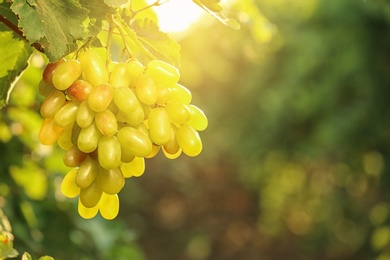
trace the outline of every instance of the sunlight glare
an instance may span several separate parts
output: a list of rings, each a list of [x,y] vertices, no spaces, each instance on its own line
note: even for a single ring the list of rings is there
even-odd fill
[[[193,23],[197,21],[204,12],[202,9],[190,0],[169,0],[169,1],[161,5],[154,8],[159,18],[159,24],[161,31],[167,32],[176,33],[182,32],[189,28]],[[155,2],[155,0],[147,0],[151,4]]]

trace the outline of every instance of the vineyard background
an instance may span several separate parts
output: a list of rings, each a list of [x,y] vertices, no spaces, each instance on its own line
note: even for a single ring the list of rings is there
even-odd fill
[[[63,152],[56,148],[39,146],[36,137],[42,120],[38,111],[41,98],[36,91],[43,66],[41,58],[31,59],[31,65],[13,91],[8,105],[1,110],[0,137],[0,204],[11,223],[15,248],[21,253],[28,250],[35,258],[47,254],[59,259],[296,259],[390,259],[390,195],[389,191],[390,127],[389,105],[390,89],[390,4],[381,0],[308,1],[256,0],[258,7],[272,24],[266,24],[259,30],[241,17],[241,30],[232,30],[209,16],[181,37],[181,82],[193,92],[193,100],[203,108],[209,119],[209,128],[201,134],[204,145],[203,153],[195,158],[181,157],[173,162],[160,155],[147,161],[146,171],[142,177],[128,180],[120,194],[121,206],[119,217],[112,222],[99,218],[84,220],[77,215],[76,201],[62,198],[58,188],[66,169],[62,164]]]

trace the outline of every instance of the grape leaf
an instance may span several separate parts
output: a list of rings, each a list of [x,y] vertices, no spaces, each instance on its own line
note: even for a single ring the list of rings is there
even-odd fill
[[[240,29],[240,24],[234,19],[228,17],[223,13],[223,9],[219,2],[221,1],[219,0],[191,0],[199,6],[217,19],[222,23],[232,28],[237,30]]]
[[[136,19],[131,25],[132,29],[136,32],[137,38],[148,51],[154,56],[158,59],[162,60],[171,64],[178,67],[180,63],[180,45],[167,34],[160,31],[158,26],[156,22],[152,20],[148,19]]]
[[[24,41],[19,38],[14,38],[13,35],[14,35],[11,31],[7,31],[3,32],[0,31],[0,109],[7,104],[9,95],[13,88],[13,84],[17,78],[26,68],[28,64],[28,60],[32,52],[32,48]]]
[[[104,0],[104,1],[108,6],[116,8],[116,7],[120,7],[122,5],[127,3],[129,1],[127,0]]]
[[[85,37],[84,28],[81,23],[87,18],[89,11],[81,6],[76,0],[26,0],[14,0],[11,8],[19,17],[19,27],[23,29],[24,34],[30,43],[39,42],[45,47],[45,53],[48,57],[50,61],[54,61],[69,53],[76,45],[76,40]]]
[[[95,37],[101,31],[102,27],[102,20],[104,20],[107,18],[107,14],[114,14],[115,12],[114,8],[112,8],[106,4],[104,0],[93,0],[95,1],[87,0],[80,0],[80,5],[84,8],[88,10],[89,10],[89,22],[87,27],[88,31],[86,36],[91,37]]]
[[[1,0],[0,1],[0,15],[1,15],[7,19],[7,20],[15,25],[17,25],[18,21],[16,15],[12,12],[10,8],[11,5],[12,4],[4,1],[2,3]],[[3,25],[1,24],[0,24],[1,27]],[[9,30],[9,28],[6,29]]]

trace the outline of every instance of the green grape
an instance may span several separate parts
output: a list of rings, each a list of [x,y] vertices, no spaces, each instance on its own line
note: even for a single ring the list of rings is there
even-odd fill
[[[108,82],[108,72],[107,72],[105,64],[101,57],[96,51],[89,49],[80,55],[79,54],[78,60],[80,61],[84,79],[89,82],[94,86],[100,85]]]
[[[140,125],[135,128],[137,129],[146,136],[150,139],[150,135],[148,127],[146,124],[147,121],[140,124]]]
[[[79,150],[77,146],[72,146],[65,154],[63,158],[64,164],[68,167],[74,167],[78,166],[87,158],[87,154]]]
[[[135,157],[131,152],[126,149],[124,149],[121,145],[121,160],[123,163],[127,163],[133,161]]]
[[[80,166],[78,170],[78,172],[76,176],[76,183],[78,187],[82,188],[86,188],[90,186],[95,179],[98,173],[99,169],[99,165],[97,161],[90,159],[92,158],[87,158]]]
[[[88,103],[91,109],[96,112],[101,112],[107,109],[109,106],[113,98],[113,89],[111,85],[107,84],[101,84],[94,87],[88,97]]]
[[[108,108],[106,109],[110,111],[115,115],[119,112],[119,109],[113,100],[112,100]]]
[[[98,146],[98,160],[101,166],[106,169],[113,169],[118,168],[121,162],[121,146],[117,138],[114,136],[109,137],[103,136],[100,140]]]
[[[68,126],[74,123],[76,119],[77,110],[79,105],[73,102],[68,102],[58,110],[59,111],[55,114],[54,119],[55,124],[63,128]]]
[[[38,91],[41,96],[46,97],[51,91],[55,89],[55,87],[51,84],[46,83],[44,80],[41,80],[39,83],[38,87]]]
[[[90,219],[94,218],[97,214],[99,210],[99,208],[97,204],[96,206],[89,208],[85,207],[81,202],[79,198],[78,205],[78,212],[81,217],[85,219]]]
[[[135,88],[138,99],[143,103],[149,105],[151,105],[155,103],[158,97],[158,94],[156,84],[152,78],[146,74],[142,74],[142,75],[138,77]]]
[[[177,142],[176,137],[177,127],[173,124],[171,124],[171,134],[169,142],[163,146],[163,151],[165,155],[167,153],[171,155],[176,155],[181,149],[178,143]]]
[[[185,154],[192,157],[198,155],[202,150],[202,143],[200,137],[198,133],[195,129],[190,126],[185,124],[185,125],[180,126],[176,132],[176,139],[179,145],[182,149]]]
[[[129,77],[126,63],[117,63],[113,68],[113,69],[110,76],[109,83],[109,84],[115,88],[123,88],[121,87],[128,88],[129,86],[131,81],[131,77]]]
[[[168,114],[171,121],[177,124],[183,124],[185,123],[189,120],[191,115],[190,110],[187,105],[185,105],[181,103],[176,103],[170,102],[168,103],[167,103],[165,108]]]
[[[106,111],[96,113],[95,118],[95,123],[97,127],[103,136],[112,136],[117,132],[118,128],[117,120],[115,115],[109,110],[104,110]]]
[[[70,149],[73,145],[72,140],[72,133],[73,125],[65,127],[59,136],[57,142],[61,149],[66,150]]]
[[[61,107],[63,107],[66,101],[65,94],[61,91],[54,89],[47,96],[43,102],[40,108],[40,114],[45,118],[50,117],[54,117]]]
[[[92,208],[98,205],[102,195],[102,191],[95,181],[91,183],[91,185],[86,188],[84,188],[80,189],[80,196],[79,198],[84,207],[88,208]]]
[[[119,169],[120,168],[111,169],[107,170],[100,166],[96,180],[97,183],[104,193],[111,194],[111,195],[119,193],[120,191],[123,187],[125,183],[125,181],[124,177]]]
[[[135,156],[140,157],[144,157],[151,153],[152,149],[152,144],[149,138],[140,131],[139,130],[132,127],[122,127],[118,132],[117,137],[122,148],[126,150]]]
[[[52,84],[52,77],[54,73],[54,72],[58,66],[64,62],[65,62],[65,59],[61,58],[63,59],[61,59],[57,61],[52,63],[48,63],[43,71],[42,76],[43,81],[50,85]]]
[[[144,70],[144,68],[142,64],[138,61],[137,60],[133,60],[127,63],[127,68],[128,76],[130,79],[130,87],[133,88],[134,88],[137,80],[139,76],[143,74]]]
[[[189,105],[190,104],[192,99],[192,95],[190,91],[187,88],[180,84],[176,84],[172,86],[171,85],[170,89],[172,93],[170,102],[174,102],[181,103],[187,105]]]
[[[169,116],[167,112],[164,108],[160,107],[158,107],[151,110],[149,115],[148,122],[150,135],[151,139],[155,144],[160,145],[164,145],[168,143],[171,137],[171,124]]]
[[[160,146],[158,145],[153,144],[152,146],[152,150],[150,154],[144,157],[147,158],[151,158],[155,157],[158,153],[160,149]]]
[[[89,106],[87,101],[86,100],[82,102],[81,102],[78,108],[76,116],[76,121],[77,125],[81,127],[81,128],[85,128],[91,125],[95,117],[95,113]]]
[[[166,86],[170,86],[176,84],[179,80],[180,77],[179,70],[173,66],[163,61],[159,60],[153,60],[148,63],[145,73],[151,77],[152,77],[154,81],[162,84]]]
[[[70,99],[74,101],[81,102],[87,99],[89,95],[92,90],[93,86],[88,82],[84,80],[78,79],[68,88],[66,92]]]
[[[38,135],[38,139],[41,144],[47,145],[51,145],[55,143],[59,137],[59,136],[63,130],[64,129],[60,127],[55,124],[53,118],[45,118],[42,124]]]
[[[127,123],[129,125],[133,127],[136,127],[140,125],[144,120],[144,110],[143,110],[141,105],[139,105],[133,113],[127,114],[121,111],[120,110],[116,116],[118,121],[121,122]]]
[[[64,177],[61,184],[61,191],[64,196],[69,198],[73,198],[77,197],[80,193],[80,188],[77,186],[75,181],[77,172],[79,170],[76,168],[72,169],[64,176]]]
[[[180,148],[176,153],[172,154],[166,151],[166,150],[163,146],[162,148],[163,154],[164,154],[166,158],[174,160],[172,159],[174,159],[178,158],[181,154],[182,153],[182,149]]]
[[[65,90],[71,86],[81,75],[81,67],[79,61],[75,60],[67,60],[59,65],[54,72],[52,78],[53,83],[54,87],[58,89],[59,90]]]
[[[80,150],[86,153],[90,153],[94,151],[98,146],[99,141],[101,137],[102,136],[95,123],[92,123],[91,125],[85,128],[82,128],[78,136],[77,142],[77,146],[78,146]]]
[[[102,217],[108,220],[112,220],[113,219],[118,215],[119,211],[119,199],[118,195],[111,195],[103,193],[101,200],[99,203],[99,210]]]
[[[195,129],[199,131],[202,131],[206,129],[208,125],[208,120],[206,116],[202,110],[197,107],[193,105],[189,105],[188,107],[189,107],[191,114],[191,116],[188,122],[187,123]]]
[[[144,173],[145,169],[145,161],[143,157],[135,157],[132,161],[127,163],[123,163],[120,167],[120,169],[122,173],[125,178],[135,177],[139,177],[140,176]]]
[[[77,124],[73,124],[72,129],[71,140],[72,144],[75,144],[75,146],[78,142],[79,135],[81,131],[81,129]]]
[[[140,104],[136,96],[132,90],[130,88],[126,87],[117,87],[119,88],[114,88],[113,93],[113,98],[114,102],[120,110],[126,114],[129,114],[135,111]]]
[[[156,104],[164,104],[170,101],[172,94],[171,88],[165,86],[161,84],[157,84],[157,90],[158,96],[156,102]]]

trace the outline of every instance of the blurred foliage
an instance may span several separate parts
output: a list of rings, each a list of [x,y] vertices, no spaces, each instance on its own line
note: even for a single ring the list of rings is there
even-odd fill
[[[1,111],[0,132],[0,196],[5,198],[4,211],[12,223],[15,248],[20,252],[29,251],[32,256],[51,255],[58,259],[225,259],[390,259],[390,195],[387,184],[390,180],[388,165],[390,158],[390,123],[389,108],[390,88],[390,4],[385,0],[357,1],[353,0],[335,1],[315,0],[305,1],[244,0],[233,5],[226,11],[240,21],[242,30],[237,31],[216,22],[210,16],[180,37],[182,83],[190,89],[195,103],[204,109],[209,118],[209,129],[201,134],[205,149],[198,158],[181,157],[173,162],[158,156],[150,160],[144,176],[129,180],[121,193],[121,207],[119,219],[109,222],[101,219],[83,220],[77,215],[75,201],[63,198],[58,188],[66,168],[62,166],[62,153],[57,148],[38,145],[37,136],[41,119],[37,111],[41,100],[36,89],[44,62],[39,55],[31,61],[32,65],[16,86],[8,106]]]

